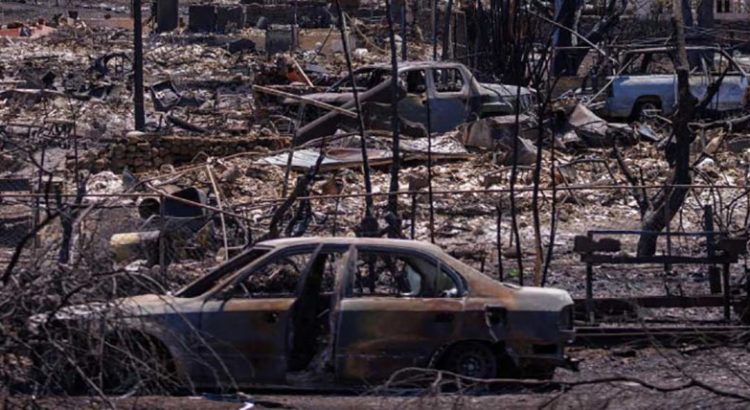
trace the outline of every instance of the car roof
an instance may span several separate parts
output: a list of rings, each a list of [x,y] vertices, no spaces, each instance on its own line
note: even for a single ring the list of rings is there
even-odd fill
[[[280,248],[303,245],[316,245],[320,244],[343,245],[354,245],[383,246],[403,249],[407,250],[411,249],[416,250],[426,251],[434,253],[444,253],[441,248],[427,242],[413,240],[382,238],[341,237],[300,237],[296,238],[287,238],[268,240],[256,243],[256,246]]]

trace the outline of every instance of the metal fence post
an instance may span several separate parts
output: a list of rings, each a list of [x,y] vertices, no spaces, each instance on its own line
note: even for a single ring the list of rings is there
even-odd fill
[[[496,207],[497,212],[496,221],[497,251],[498,275],[499,280],[502,281],[504,280],[504,275],[502,259],[502,246],[501,225],[502,215],[501,200],[498,200],[498,203]]]
[[[166,278],[167,271],[166,262],[166,229],[165,206],[165,196],[162,194],[160,194],[159,209],[160,226],[159,245],[159,262],[160,272],[162,279]]]
[[[416,213],[417,208],[416,203],[416,193],[412,192],[411,195],[411,223],[410,234],[412,241],[415,237],[415,233]]]

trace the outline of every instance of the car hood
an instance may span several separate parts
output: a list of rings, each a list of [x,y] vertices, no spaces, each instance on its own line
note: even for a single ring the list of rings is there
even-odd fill
[[[560,311],[565,307],[573,304],[573,300],[567,291],[559,289],[532,287],[519,287],[515,294],[515,310],[526,311]]]
[[[56,311],[38,314],[29,318],[30,324],[37,325],[48,321],[50,316],[54,313],[54,321],[84,321],[100,317],[111,317],[124,318],[151,315],[157,315],[180,312],[182,299],[169,295],[146,294],[132,297],[117,299],[107,303],[99,302],[67,306]]]
[[[182,303],[183,299],[170,295],[147,294],[120,299],[113,302],[116,308],[120,309],[123,313],[137,316],[155,314],[175,313],[179,311]]]

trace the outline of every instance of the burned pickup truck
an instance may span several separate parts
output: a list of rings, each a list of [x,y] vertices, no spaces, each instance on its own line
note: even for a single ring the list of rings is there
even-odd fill
[[[639,119],[642,113],[661,113],[668,116],[675,111],[677,102],[677,77],[675,69],[676,49],[663,47],[630,50],[624,53],[618,73],[607,79],[612,82],[607,88],[607,93],[604,114],[610,117],[619,118]],[[746,106],[748,95],[748,77],[744,71],[726,51],[715,47],[688,47],[687,51],[690,68],[690,91],[699,100],[706,94],[708,86],[723,76],[720,87],[707,108],[710,112],[719,113],[743,110]]]
[[[430,131],[439,133],[452,130],[462,123],[484,117],[515,114],[517,100],[521,114],[527,111],[533,105],[534,95],[530,88],[498,84],[480,83],[463,64],[451,62],[413,61],[398,64],[398,111],[404,133],[422,137],[427,127],[428,114],[430,119]],[[367,129],[391,130],[391,67],[387,65],[370,65],[355,70],[353,74],[363,112],[363,118]],[[316,138],[331,135],[339,128],[357,130],[357,121],[335,111],[328,112],[288,97],[284,101],[301,121],[297,134],[297,143],[303,143]],[[310,94],[304,97],[351,110],[355,109],[351,76],[347,76],[330,87],[326,92]]]
[[[295,238],[261,242],[173,295],[145,295],[123,299],[109,305],[70,306],[51,317],[39,316],[32,318],[30,327],[33,332],[49,331],[57,326],[81,341],[69,344],[88,352],[90,346],[111,346],[112,357],[96,357],[92,363],[107,363],[103,381],[105,389],[129,389],[133,383],[145,383],[147,365],[171,374],[185,386],[204,388],[279,385],[305,387],[368,383],[388,378],[393,372],[406,367],[429,367],[445,369],[471,377],[488,378],[499,376],[550,377],[555,368],[569,363],[564,353],[566,344],[574,337],[572,301],[567,291],[524,287],[498,282],[453,258],[435,246],[417,241],[358,238]],[[138,360],[115,360],[125,350]],[[86,329],[73,335],[73,328]]]

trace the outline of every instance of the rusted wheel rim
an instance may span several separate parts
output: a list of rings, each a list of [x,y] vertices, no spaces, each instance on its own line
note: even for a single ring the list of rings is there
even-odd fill
[[[475,343],[459,346],[451,353],[450,366],[450,370],[464,376],[476,378],[485,378],[494,377],[496,373],[496,359],[493,353],[486,346]]]

